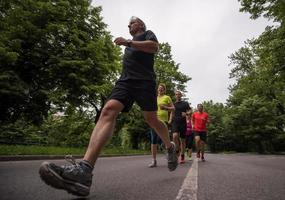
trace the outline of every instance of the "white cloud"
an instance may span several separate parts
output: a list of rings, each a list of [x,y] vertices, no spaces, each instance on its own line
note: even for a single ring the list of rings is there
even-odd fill
[[[228,56],[236,51],[244,45],[244,41],[260,35],[269,23],[266,19],[249,20],[249,14],[239,12],[240,5],[237,0],[205,0],[201,1],[195,0],[181,0],[177,1],[165,0],[146,0],[142,1],[122,0],[95,0],[92,5],[98,6],[102,6],[103,10],[102,12],[103,20],[108,25],[108,29],[114,37],[123,36],[121,37],[130,38],[127,27],[130,17],[134,15],[140,17],[146,24],[148,29],[152,30],[156,35],[160,42],[167,42],[171,45],[173,57],[176,63],[180,63],[180,71],[192,77],[192,80],[187,83],[187,96],[193,106],[205,100],[211,100],[224,103],[228,97],[228,87],[230,83],[229,76],[230,69]]]

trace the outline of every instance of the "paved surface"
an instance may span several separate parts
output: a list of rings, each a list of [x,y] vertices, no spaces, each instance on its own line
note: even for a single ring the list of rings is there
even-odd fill
[[[199,162],[198,185],[198,200],[211,200],[215,199],[220,200],[285,200],[285,156],[260,155],[240,154],[223,155],[221,154],[211,154],[206,156],[207,162]]]
[[[218,200],[281,200],[285,199],[285,156],[238,154],[225,155],[221,154],[206,154],[206,162],[188,162],[181,166],[174,172],[168,172],[164,156],[159,156],[157,168],[151,169],[146,167],[150,159],[150,156],[115,157],[105,158],[99,158],[94,172],[93,183],[90,196],[85,199],[108,200],[170,200],[179,199]],[[28,200],[37,199],[42,200],[49,199],[83,199],[68,194],[64,191],[56,190],[45,185],[40,179],[38,174],[38,170],[41,160],[34,161],[18,161],[0,162],[0,200],[30,199]],[[63,164],[64,160],[53,160],[52,162]]]
[[[93,182],[91,190],[91,195],[85,199],[108,200],[163,200],[171,200],[175,199],[187,173],[190,170],[191,164],[190,162],[179,166],[177,170],[173,172],[169,172],[166,165],[166,161],[163,155],[159,156],[158,163],[158,167],[152,169],[147,167],[150,160],[150,155],[146,156],[117,157],[107,158],[99,158],[94,171]],[[41,200],[72,199],[76,199],[76,197],[68,194],[64,191],[60,190],[56,190],[44,184],[40,179],[38,173],[39,166],[42,161],[36,160],[38,161],[26,161],[0,162],[0,200],[17,200],[15,199],[27,200],[37,199]],[[52,161],[61,164],[65,162],[61,160]]]

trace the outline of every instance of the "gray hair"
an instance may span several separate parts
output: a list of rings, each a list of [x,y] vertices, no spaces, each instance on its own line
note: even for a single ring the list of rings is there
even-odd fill
[[[146,26],[144,22],[139,18],[135,16],[132,16],[130,19],[130,21],[133,21],[134,20],[140,23],[142,26],[143,31],[146,31]]]

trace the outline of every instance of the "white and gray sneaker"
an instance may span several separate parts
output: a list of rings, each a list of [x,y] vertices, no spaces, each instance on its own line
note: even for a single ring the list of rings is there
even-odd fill
[[[154,160],[147,166],[150,168],[152,168],[157,167],[157,163],[156,160]]]
[[[66,156],[66,160],[72,164],[70,165],[57,166],[56,164],[47,162],[43,162],[40,167],[39,172],[41,179],[47,184],[55,188],[65,190],[69,193],[79,196],[88,196],[90,191],[90,187],[92,183],[92,172],[93,168],[87,164],[83,162],[78,163],[70,156]]]
[[[167,149],[166,153],[166,157],[168,162],[168,167],[169,171],[173,171],[177,168],[178,164],[178,158],[176,152],[176,147],[174,142],[171,142],[172,146],[168,149]]]

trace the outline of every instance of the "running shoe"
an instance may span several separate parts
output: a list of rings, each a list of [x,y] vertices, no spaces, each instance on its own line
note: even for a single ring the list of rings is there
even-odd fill
[[[185,163],[185,156],[183,155],[181,155],[180,160],[181,161],[178,163],[183,164]]]
[[[72,164],[67,165],[59,166],[53,163],[43,162],[40,167],[39,172],[41,179],[47,184],[57,189],[61,189],[65,190],[69,193],[79,196],[88,196],[90,191],[90,187],[92,183],[92,166],[86,166],[86,164],[82,162],[78,163],[71,156],[67,156],[65,159]]]
[[[200,151],[197,151],[196,156],[198,158],[200,158]]]
[[[171,146],[172,145],[168,150],[167,148],[166,156],[168,163],[168,167],[169,171],[173,171],[177,168],[178,164],[178,158],[176,154],[176,147],[174,142],[171,142]]]
[[[150,168],[152,168],[157,167],[157,163],[154,159],[148,166]]]

